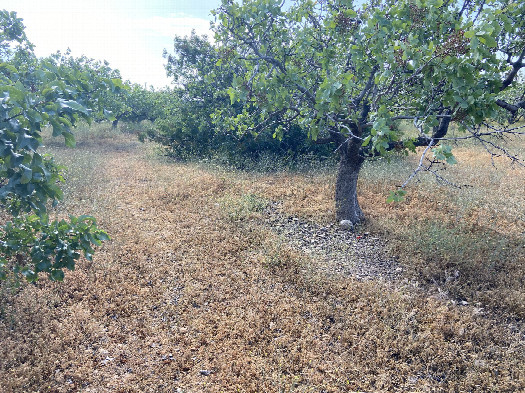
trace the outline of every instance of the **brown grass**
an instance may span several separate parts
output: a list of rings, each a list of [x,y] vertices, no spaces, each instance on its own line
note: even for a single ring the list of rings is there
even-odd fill
[[[3,284],[0,305],[0,391],[5,392],[387,392],[445,392],[482,391],[513,392],[525,390],[525,354],[521,329],[473,306],[457,306],[450,301],[414,287],[410,282],[398,285],[308,274],[308,258],[299,251],[278,242],[272,233],[251,219],[250,211],[257,213],[245,196],[282,201],[285,211],[325,223],[333,218],[331,198],[333,177],[280,174],[270,176],[226,172],[191,164],[176,164],[150,159],[150,148],[123,136],[81,142],[78,149],[51,148],[58,159],[71,167],[65,205],[56,213],[93,213],[114,239],[99,249],[92,264],[85,261],[60,284],[42,280],[36,285],[25,285],[17,290]],[[411,250],[404,241],[414,239],[429,222],[439,222],[453,229],[456,217],[467,217],[465,228],[477,228],[484,233],[491,228],[487,221],[465,214],[476,207],[446,200],[452,192],[438,187],[437,191],[414,190],[407,203],[394,206],[384,204],[387,186],[378,182],[362,181],[361,196],[372,229],[380,227],[392,237],[395,251]],[[415,271],[425,263],[425,254],[401,257]],[[442,261],[422,276],[440,275]],[[493,288],[500,295],[504,289],[499,280]],[[523,292],[511,282],[520,302]],[[280,263],[267,264],[270,254]],[[236,203],[244,209],[234,214]],[[511,231],[522,230],[518,222]],[[414,217],[425,217],[421,225]]]
[[[403,263],[412,270],[412,274],[424,282],[434,284],[434,289],[448,294],[454,299],[473,303],[478,302],[495,310],[502,309],[521,318],[525,317],[525,293],[524,289],[525,265],[525,168],[502,158],[495,158],[493,166],[489,156],[481,149],[474,147],[456,149],[455,154],[459,162],[458,166],[448,167],[445,174],[450,181],[467,186],[459,190],[451,187],[436,185],[430,176],[409,187],[407,201],[396,205],[388,205],[383,202],[385,190],[401,183],[402,176],[395,174],[386,182],[381,183],[363,179],[361,190],[362,199],[369,202],[367,211],[372,229],[383,233],[390,238],[393,251],[402,258]],[[517,138],[512,145],[521,157],[525,157],[525,142]]]

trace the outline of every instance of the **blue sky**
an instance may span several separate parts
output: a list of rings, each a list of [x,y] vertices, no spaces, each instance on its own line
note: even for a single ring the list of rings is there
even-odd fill
[[[170,84],[163,67],[164,61],[162,54],[163,49],[172,50],[173,36],[178,35],[188,35],[193,28],[200,34],[209,34],[210,10],[219,6],[221,0],[30,0],[2,0],[0,8],[17,12],[19,17],[23,18],[28,37],[36,46],[36,55],[45,56],[60,50],[64,51],[69,47],[75,57],[83,55],[100,60],[108,60],[111,66],[120,70],[124,79],[128,79],[135,83],[150,85],[159,88]]]

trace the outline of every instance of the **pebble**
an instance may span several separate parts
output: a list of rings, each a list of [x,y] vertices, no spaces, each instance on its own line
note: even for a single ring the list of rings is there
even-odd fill
[[[340,228],[346,230],[353,230],[354,228],[354,227],[353,223],[349,220],[341,220],[339,226],[340,224]]]

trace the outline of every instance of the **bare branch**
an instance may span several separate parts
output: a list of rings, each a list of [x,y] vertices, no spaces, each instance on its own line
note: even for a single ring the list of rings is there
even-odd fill
[[[471,135],[452,137],[446,137],[436,139],[442,141],[455,141],[471,139],[479,139],[483,137],[492,136],[520,135],[525,135],[525,125],[520,126],[509,129],[497,129],[492,126],[488,124],[483,124],[488,128],[494,130],[492,131],[482,132],[478,132],[474,130],[468,128],[471,133]],[[523,130],[524,131],[518,131],[516,130]]]
[[[409,177],[401,186],[400,188],[404,188],[418,173],[424,169],[424,161],[426,157],[426,155],[430,149],[434,144],[435,143],[433,139],[431,139],[428,145],[425,149],[421,156],[418,166]]]
[[[401,116],[395,116],[390,118],[391,121],[404,120],[417,120],[422,118],[419,116],[399,115]],[[430,117],[434,117],[438,119],[449,118],[451,119],[453,117],[450,115],[435,115]],[[373,126],[374,122],[369,122],[363,125],[367,126]]]
[[[348,132],[349,136],[345,142],[349,141],[351,139],[355,139],[359,140],[364,141],[364,138],[362,138],[354,134],[350,128],[346,125],[345,125],[343,121],[339,121],[331,115],[328,115],[327,117],[339,126],[342,127]]]

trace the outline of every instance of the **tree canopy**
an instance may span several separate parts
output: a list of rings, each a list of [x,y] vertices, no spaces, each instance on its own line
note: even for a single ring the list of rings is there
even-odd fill
[[[525,105],[523,84],[519,82],[519,72],[525,65],[525,2],[509,0],[466,0],[458,2],[439,0],[373,0],[360,5],[349,0],[295,1],[288,7],[283,7],[284,2],[273,0],[248,0],[241,2],[225,0],[216,12],[215,30],[218,49],[224,56],[218,63],[235,62],[243,71],[234,76],[229,93],[232,103],[243,102],[243,113],[226,119],[229,126],[259,132],[271,125],[278,124],[275,134],[279,138],[295,123],[308,130],[308,136],[318,142],[333,143],[341,158],[336,188],[337,218],[355,223],[364,218],[357,200],[356,187],[359,170],[365,158],[387,154],[390,150],[414,152],[417,146],[425,146],[424,155],[434,154],[430,161],[455,162],[448,140],[451,128],[464,132],[462,138],[474,138],[494,154],[504,154],[513,159],[518,159],[492,140],[494,135],[523,133],[523,126],[515,125],[523,116]],[[405,134],[399,124],[410,120],[417,130],[417,136]],[[391,199],[399,199],[404,193],[400,190],[392,194]]]

